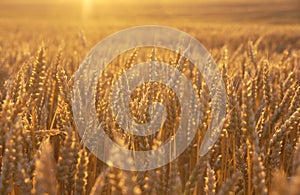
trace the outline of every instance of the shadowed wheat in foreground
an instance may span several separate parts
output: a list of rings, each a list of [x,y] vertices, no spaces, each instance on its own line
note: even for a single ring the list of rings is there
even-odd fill
[[[212,116],[210,109],[210,94],[201,76],[187,60],[177,69],[189,77],[192,83],[200,83],[198,90],[203,116],[192,144],[174,161],[163,167],[143,172],[130,172],[111,167],[101,162],[84,147],[78,135],[73,117],[71,99],[73,86],[71,77],[83,58],[87,50],[84,34],[71,41],[66,37],[62,38],[68,44],[68,48],[62,44],[58,49],[56,36],[42,44],[37,44],[32,36],[27,40],[31,45],[0,45],[0,101],[0,159],[1,163],[0,194],[268,194],[297,194],[300,189],[300,104],[299,40],[286,28],[286,36],[269,34],[255,37],[254,41],[248,41],[247,32],[243,31],[234,41],[222,46],[216,46],[210,52],[221,70],[227,93],[227,114],[222,133],[212,150],[203,157],[199,156],[200,146]],[[178,117],[186,113],[180,113],[178,100],[173,91],[158,83],[147,83],[137,88],[131,96],[130,108],[132,117],[141,124],[151,120],[148,112],[149,102],[154,101],[161,102],[166,106],[168,114],[164,125],[160,131],[154,135],[144,137],[134,136],[124,133],[112,117],[109,105],[112,82],[127,68],[132,66],[140,60],[150,60],[153,49],[129,51],[127,57],[116,59],[104,73],[97,84],[96,108],[99,120],[105,121],[105,132],[110,138],[123,147],[136,151],[154,149],[173,136],[178,125]],[[177,67],[180,57],[164,50],[157,49],[156,56]],[[12,42],[16,37],[5,37]],[[117,158],[119,154],[111,154]],[[194,30],[193,35],[200,31]],[[128,159],[118,159],[124,162]]]

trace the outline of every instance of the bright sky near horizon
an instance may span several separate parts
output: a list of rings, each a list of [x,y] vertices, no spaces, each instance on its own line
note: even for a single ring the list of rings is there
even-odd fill
[[[128,20],[137,19],[137,17],[153,21],[157,21],[162,19],[176,19],[194,21],[204,21],[208,22],[212,21],[223,22],[221,21],[248,22],[281,23],[287,23],[300,24],[300,5],[299,0],[235,0],[145,0],[51,0],[0,0],[0,19],[15,18],[25,18],[35,20],[36,18],[43,19],[69,20],[88,19],[92,19],[97,20],[107,18],[114,18],[120,20]]]

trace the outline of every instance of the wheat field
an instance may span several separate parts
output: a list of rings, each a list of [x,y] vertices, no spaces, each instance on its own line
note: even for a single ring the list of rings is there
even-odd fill
[[[183,24],[175,20],[164,21],[159,24],[172,26],[188,33],[195,37],[207,48],[221,71],[226,90],[226,117],[221,134],[213,148],[204,156],[199,155],[201,143],[211,120],[211,106],[210,93],[201,75],[188,60],[178,70],[187,76],[193,83],[198,84],[196,90],[201,99],[202,119],[192,143],[176,160],[162,167],[146,171],[125,171],[108,165],[100,160],[86,148],[79,135],[72,109],[72,92],[75,73],[90,49],[100,40],[112,33],[131,26],[154,22],[142,17],[138,21],[113,23],[113,19],[98,23],[94,20],[80,25],[65,20],[58,22],[52,18],[31,20],[11,18],[6,15],[0,22],[0,54],[0,194],[119,194],[210,194],[287,194],[296,195],[300,193],[300,27],[297,23],[297,14],[293,24],[285,24],[283,19],[280,24],[264,23],[251,24],[232,23],[228,24],[190,21]],[[109,106],[112,83],[124,71],[140,61],[149,61],[154,58],[161,59],[176,67],[181,56],[158,48],[137,49],[125,53],[122,58],[115,59],[98,79],[95,109],[99,120],[105,122],[105,133],[123,147],[136,151],[155,149],[172,136],[178,124],[178,116],[185,114],[180,112],[180,105],[173,91],[158,83],[146,83],[135,90],[130,99],[131,114],[135,120],[144,123],[151,119],[147,110],[150,102],[161,102],[166,106],[168,115],[164,125],[157,134],[144,137],[124,133],[113,118]],[[119,154],[112,154],[117,160]],[[123,162],[129,159],[118,159]]]

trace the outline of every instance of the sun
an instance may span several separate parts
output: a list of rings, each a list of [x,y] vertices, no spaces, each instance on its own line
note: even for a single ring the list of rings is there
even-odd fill
[[[82,2],[82,17],[85,18],[89,18],[90,14],[91,16],[92,6],[95,2],[95,0],[81,0]]]

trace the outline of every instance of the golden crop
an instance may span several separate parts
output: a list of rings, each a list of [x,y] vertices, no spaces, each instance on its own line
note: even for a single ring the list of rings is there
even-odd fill
[[[162,194],[285,194],[298,195],[300,190],[300,30],[298,25],[246,25],[236,24],[231,26],[194,24],[189,28],[183,25],[171,23],[176,27],[191,34],[206,46],[221,70],[227,93],[227,114],[222,133],[212,150],[202,158],[198,155],[201,143],[210,121],[210,94],[201,76],[187,60],[179,69],[194,83],[200,83],[197,89],[204,115],[196,136],[188,149],[174,161],[163,167],[143,172],[130,172],[111,167],[97,159],[82,143],[77,131],[72,112],[72,75],[76,71],[90,48],[108,34],[122,28],[122,25],[103,28],[94,24],[84,26],[82,30],[71,23],[62,27],[37,23],[30,27],[28,21],[17,25],[0,21],[5,28],[0,28],[0,194]],[[178,100],[173,91],[158,83],[146,83],[135,90],[131,97],[130,107],[133,118],[141,124],[151,120],[147,109],[152,101],[162,102],[166,106],[168,115],[163,127],[156,135],[141,137],[125,134],[113,119],[109,106],[111,85],[118,76],[137,62],[151,60],[154,49],[156,57],[176,66],[180,56],[158,48],[147,48],[127,52],[125,56],[114,60],[104,72],[97,85],[96,108],[99,120],[106,121],[105,132],[113,140],[125,147],[135,151],[154,149],[172,136],[178,125],[178,117],[185,113],[180,113]],[[128,159],[118,159],[122,162]],[[119,154],[114,154],[117,159]]]

